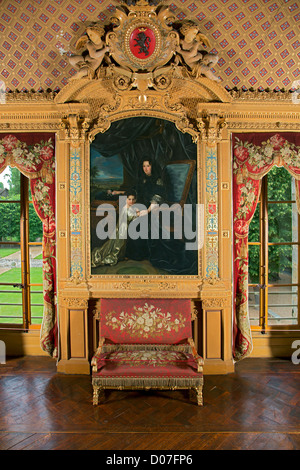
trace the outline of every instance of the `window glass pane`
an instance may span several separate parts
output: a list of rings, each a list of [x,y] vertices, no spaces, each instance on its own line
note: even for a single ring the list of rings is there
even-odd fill
[[[293,325],[298,325],[298,286],[277,286],[268,288],[268,326]]]
[[[298,283],[298,245],[274,245],[268,247],[269,255],[269,284],[283,284]]]
[[[22,284],[21,269],[21,256],[20,245],[12,243],[10,244],[0,244],[0,324],[23,324],[22,291],[21,282]],[[0,204],[0,240],[8,242],[20,242],[20,203],[7,203],[5,202]],[[19,170],[7,168],[2,179],[6,188],[5,195],[2,191],[2,196],[0,200],[20,200],[20,175]]]
[[[254,214],[252,219],[250,223],[249,230],[249,239],[248,237],[249,242],[259,242],[260,236],[260,226],[259,219],[260,207],[260,203],[258,203]]]
[[[31,319],[31,324],[41,324],[43,315],[43,270],[42,249],[42,245],[33,245],[29,247],[30,273],[30,297]],[[31,285],[33,284],[40,284],[38,285]]]
[[[29,241],[32,242],[42,242],[43,232],[43,226],[42,222],[38,216],[33,205],[34,204],[29,204]]]
[[[43,300],[43,288],[41,285],[40,287],[36,286],[32,286],[31,289],[30,295],[31,311],[31,323],[34,324],[41,324],[43,316],[43,309],[44,305]]]
[[[42,244],[38,245],[30,245],[29,248],[29,254],[30,264],[30,268],[42,268]],[[39,281],[42,282],[42,281],[43,280]]]
[[[32,204],[32,195],[31,190],[30,179],[28,182],[28,202],[29,200]]]
[[[42,245],[33,245],[29,247],[30,272],[30,284],[43,284],[43,274],[42,267],[43,269],[42,250]]]
[[[295,199],[294,192],[294,179],[288,172],[284,167],[278,167],[274,166],[267,175],[268,179],[268,201],[289,201]]]
[[[10,263],[10,260],[15,258],[16,257],[20,257],[20,253],[18,256],[16,253],[20,252],[20,246],[17,244],[0,244],[0,267]]]
[[[20,203],[8,203],[0,203],[0,241],[5,241],[20,242]]]
[[[10,167],[6,167],[0,174],[0,200],[7,200],[9,196],[9,186],[8,179],[10,178],[11,170],[10,172]]]
[[[249,284],[258,284],[259,282],[259,273],[260,257],[259,252],[260,254],[260,246],[256,245],[249,245],[248,249],[249,263],[248,271],[249,273]]]
[[[0,283],[22,283],[21,272],[21,255],[20,248],[15,245],[11,245],[12,248],[10,250],[9,245],[0,245]]]
[[[11,168],[9,166],[6,170],[5,181],[5,185],[8,189],[8,194],[6,198],[6,199],[11,200],[20,200],[20,184],[21,180],[20,178],[21,176],[20,171],[16,168]]]
[[[0,323],[14,323],[18,324],[23,322],[22,296],[21,279],[21,268],[20,249],[17,246],[10,249],[6,246],[0,245],[0,319]],[[4,285],[9,283],[17,285],[15,287],[12,285]],[[18,252],[14,250],[18,248]]]
[[[12,286],[6,286],[0,285],[0,323],[21,324],[23,323],[22,293],[22,290],[19,288],[15,288]],[[0,279],[2,277],[0,274]]]
[[[250,324],[253,326],[259,326],[259,314],[260,308],[259,310],[260,302],[260,289],[256,286],[249,286],[248,293],[248,304],[249,308]]]
[[[297,241],[298,231],[298,215],[296,203],[274,203],[272,204],[268,204],[268,217],[269,239],[269,243],[277,243],[290,242]]]

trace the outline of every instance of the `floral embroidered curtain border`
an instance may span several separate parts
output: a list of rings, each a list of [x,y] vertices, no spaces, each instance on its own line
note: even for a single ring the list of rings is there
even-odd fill
[[[296,194],[298,211],[300,214],[300,134],[294,133],[242,133],[232,135],[233,155],[233,215],[234,245],[233,249],[234,259],[234,311],[233,334],[233,356],[235,361],[245,358],[252,352],[252,342],[248,306],[248,241],[249,225],[253,216],[259,199],[262,177],[267,174],[274,165],[284,167],[295,178]]]
[[[56,286],[56,264],[55,213],[55,160],[54,149],[55,135],[51,133],[18,133],[14,134],[0,134],[0,173],[2,173],[7,166],[15,167],[27,177],[30,179],[31,192],[35,209],[43,224],[43,289],[44,305],[43,318],[40,336],[41,348],[52,357],[57,357],[58,353],[58,334],[55,302]]]

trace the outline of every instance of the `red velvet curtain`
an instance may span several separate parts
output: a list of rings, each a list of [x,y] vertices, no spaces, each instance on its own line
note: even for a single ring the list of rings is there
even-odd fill
[[[16,167],[26,176],[30,179],[30,184],[33,202],[36,211],[43,224],[43,288],[44,306],[43,317],[40,340],[42,349],[53,357],[57,357],[58,353],[58,335],[55,300],[56,294],[56,258],[55,215],[55,156],[54,152],[55,136],[51,133],[17,133],[15,134],[1,134],[0,139],[0,174],[7,166]]]
[[[233,328],[233,357],[237,361],[249,355],[252,349],[252,343],[248,307],[248,241],[249,225],[253,216],[259,199],[262,177],[267,174],[274,165],[285,167],[290,174],[295,178],[298,211],[300,212],[300,134],[294,133],[242,133],[233,135],[233,195],[234,265],[234,305]]]

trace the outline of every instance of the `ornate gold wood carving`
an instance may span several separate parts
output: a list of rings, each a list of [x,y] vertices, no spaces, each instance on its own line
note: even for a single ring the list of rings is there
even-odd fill
[[[88,280],[89,292],[92,298],[96,298],[100,296],[104,298],[116,297],[121,298],[135,297],[140,298],[146,297],[153,298],[157,297],[160,298],[185,298],[199,298],[201,290],[201,281],[198,279],[189,279],[179,278],[173,279],[174,276],[166,279],[161,279],[161,276],[147,276],[147,278],[136,276],[130,276],[130,279],[126,279],[126,276],[103,276],[100,280],[98,276],[94,276]]]
[[[87,309],[88,307],[88,300],[83,298],[69,297],[61,297],[60,299],[60,303],[63,307],[64,306],[69,309],[75,309],[73,310],[80,309]]]
[[[117,25],[114,28],[112,32],[108,32],[106,36],[106,43],[109,48],[109,53],[122,68],[136,72],[142,70],[152,71],[163,66],[172,58],[179,43],[179,34],[169,25],[172,20],[176,20],[167,7],[162,7],[158,12],[146,2],[139,2],[128,11],[123,7],[117,7],[112,21],[116,20]],[[135,49],[141,49],[145,52],[138,54]]]
[[[226,303],[226,298],[222,297],[221,298],[217,298],[213,297],[214,298],[206,298],[202,300],[202,305],[203,309],[214,309],[219,308],[221,309],[225,307],[227,302]]]

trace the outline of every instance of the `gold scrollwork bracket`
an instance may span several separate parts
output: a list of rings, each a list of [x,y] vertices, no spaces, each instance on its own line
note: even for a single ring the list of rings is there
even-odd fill
[[[167,111],[177,114],[177,116],[174,122],[178,130],[182,132],[191,134],[194,143],[197,143],[199,136],[199,131],[192,121],[189,118],[186,110],[183,104],[179,102],[171,102],[171,98],[169,93],[166,93],[164,100],[164,104]]]
[[[122,100],[120,95],[116,94],[114,98],[114,104],[106,103],[101,106],[99,110],[98,116],[96,120],[92,126],[90,126],[90,130],[88,138],[90,143],[94,140],[96,134],[100,132],[103,133],[109,129],[111,125],[111,115],[120,107]]]
[[[194,126],[186,115],[184,116],[180,116],[175,122],[177,129],[183,133],[187,133],[191,134],[193,142],[197,143],[199,137],[199,133],[195,130]]]
[[[126,92],[132,89],[136,89],[142,93],[144,93],[148,90],[154,89],[158,91],[164,92],[171,87],[174,70],[173,66],[159,67],[154,71],[143,72],[133,72],[121,67],[116,67],[112,65],[107,68],[106,77],[112,79],[112,85],[117,92]]]

